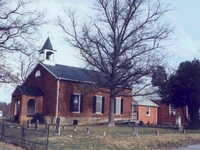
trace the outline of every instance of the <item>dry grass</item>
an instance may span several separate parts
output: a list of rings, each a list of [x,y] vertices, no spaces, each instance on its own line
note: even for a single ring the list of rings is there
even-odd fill
[[[184,134],[180,131],[173,129],[149,127],[139,127],[139,137],[132,137],[132,130],[130,125],[124,125],[122,126],[111,127],[103,126],[89,126],[91,133],[89,134],[86,133],[86,126],[78,126],[77,132],[73,132],[73,127],[67,127],[61,130],[61,136],[56,136],[52,135],[50,138],[50,149],[53,150],[73,150],[77,149],[77,150],[81,149],[88,150],[116,150],[114,149],[123,150],[129,150],[127,149],[136,150],[164,150],[168,149],[168,150],[172,149],[200,143],[200,130],[186,130]],[[102,131],[106,131],[106,136],[102,136]],[[159,136],[156,136],[156,131],[159,131]]]
[[[18,146],[15,146],[9,143],[1,142],[0,143],[0,150],[24,150],[24,149]]]
[[[145,127],[138,127],[139,137],[132,137],[132,132],[131,125],[123,125],[121,126],[112,127],[102,126],[78,126],[77,128],[77,132],[73,132],[73,126],[66,126],[65,129],[61,128],[61,135],[54,135],[54,129],[51,127],[49,142],[49,150],[117,150],[170,150],[172,149],[200,143],[200,130],[185,130],[185,134],[182,133],[182,131],[179,131],[172,128],[167,128]],[[0,142],[0,149],[7,150],[22,150],[21,148],[5,143]],[[85,133],[87,127],[90,129],[90,134]],[[101,132],[106,131],[106,136],[103,136]],[[156,131],[159,131],[159,136],[156,136]]]

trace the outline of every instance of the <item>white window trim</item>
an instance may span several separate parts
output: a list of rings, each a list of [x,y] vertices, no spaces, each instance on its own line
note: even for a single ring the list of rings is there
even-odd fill
[[[96,105],[97,103],[97,97],[100,97],[101,98],[101,102],[100,107],[101,107],[101,111],[99,112],[96,111],[95,114],[102,114],[102,108],[103,110],[102,106],[103,100],[103,96],[97,95],[95,95],[96,99]],[[95,105],[95,107],[96,107],[96,106]]]
[[[74,111],[73,109],[73,113],[80,113],[80,108],[81,98],[81,94],[77,93],[73,93],[73,95],[78,95],[79,98],[78,111]],[[74,106],[74,98],[73,100],[73,108]]]
[[[146,116],[150,116],[150,106],[146,106]],[[149,113],[147,115],[147,110]]]
[[[169,115],[176,115],[176,109],[171,107],[173,106],[171,105],[169,105]]]
[[[19,106],[20,102],[21,101],[17,100],[15,102],[15,110],[14,115],[18,115],[17,114],[19,110]]]
[[[37,70],[35,74],[35,77],[40,77],[41,75],[41,74],[40,70]]]
[[[121,97],[117,97],[115,98],[116,100],[115,113],[117,115],[121,115],[121,109],[122,105],[121,107],[122,99]],[[117,99],[120,100],[118,111],[117,110]]]

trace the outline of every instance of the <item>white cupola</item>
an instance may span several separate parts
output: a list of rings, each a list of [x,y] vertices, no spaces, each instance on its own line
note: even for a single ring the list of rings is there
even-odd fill
[[[40,51],[39,49],[40,58],[40,62],[42,62],[44,64],[51,65],[55,65],[55,53],[57,52],[55,49],[54,51],[50,41],[49,37],[48,37],[44,45]]]

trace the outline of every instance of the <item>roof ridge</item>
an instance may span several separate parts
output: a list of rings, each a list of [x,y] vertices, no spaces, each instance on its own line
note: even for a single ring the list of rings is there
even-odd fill
[[[68,67],[79,69],[81,69],[87,71],[99,73],[101,73],[101,71],[88,69],[89,68],[84,68],[80,67],[67,65],[61,64],[54,64],[57,65]],[[45,65],[46,65],[46,64],[45,63]]]

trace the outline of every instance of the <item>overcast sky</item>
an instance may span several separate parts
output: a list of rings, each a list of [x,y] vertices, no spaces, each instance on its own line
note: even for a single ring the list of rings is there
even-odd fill
[[[165,2],[169,3],[174,9],[168,13],[167,18],[171,24],[175,26],[174,33],[172,34],[170,44],[173,45],[167,48],[167,49],[173,57],[171,57],[171,62],[177,65],[182,61],[191,60],[195,58],[199,59],[200,55],[200,16],[199,18],[200,12],[200,0],[192,0],[192,2],[187,0],[165,0]],[[58,29],[50,25],[44,27],[42,34],[41,35],[41,41],[38,42],[42,47],[47,37],[50,37],[51,42],[54,49],[58,51],[56,57],[56,61],[59,63],[63,63],[67,65],[76,66],[81,67],[81,62],[76,58],[77,54],[73,50],[73,48],[71,48],[66,44],[62,38],[61,34]],[[88,13],[92,13],[89,11],[92,5],[93,0],[85,0],[87,1],[79,0],[39,0],[39,8],[41,9],[45,8],[47,11],[47,18],[52,18],[56,16],[61,13],[63,6],[67,7],[71,7],[81,12]],[[11,94],[14,89],[13,87],[8,90],[0,90],[0,101],[11,102]]]
[[[200,53],[200,20],[199,16],[200,12],[199,6],[200,8],[200,1],[198,0],[192,0],[192,2],[187,0],[167,0],[175,9],[169,13],[170,18],[170,22],[175,25],[175,32],[172,36],[173,39],[175,39],[173,43],[173,48],[172,46],[175,55],[174,59],[179,63],[186,60],[190,60],[196,58],[198,59],[200,56],[199,51]]]
[[[168,0],[164,2],[168,2],[174,9],[167,14],[166,19],[175,27],[174,32],[171,37],[171,41],[170,42],[171,46],[166,49],[173,57],[171,58],[172,62],[178,64],[183,61],[188,60],[192,60],[192,59],[200,57],[200,17],[197,15],[200,15],[200,0],[192,0],[193,4],[192,2],[187,0]],[[65,63],[68,65],[79,66],[80,64],[78,60],[76,59],[76,55],[73,51],[63,40],[61,36],[59,31],[54,29],[54,32],[51,28],[46,28],[46,33],[47,34],[43,33],[43,38],[41,42],[45,41],[47,36],[49,36],[52,42],[53,47],[58,50],[57,61],[61,63]],[[85,1],[79,0],[48,0],[48,3],[44,0],[43,1],[41,6],[46,8],[49,14],[47,15],[50,17],[54,17],[61,12],[63,6],[73,8],[78,10],[79,12],[90,13],[90,9],[92,5],[94,0],[89,0]],[[72,60],[68,61],[62,58],[63,55],[72,58],[71,56],[75,56]]]

